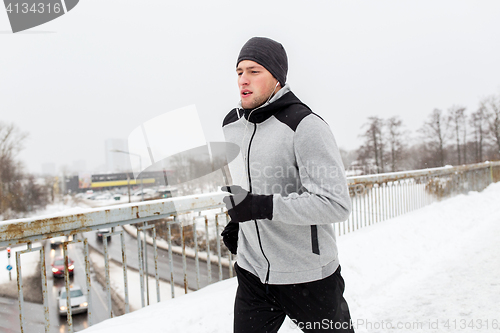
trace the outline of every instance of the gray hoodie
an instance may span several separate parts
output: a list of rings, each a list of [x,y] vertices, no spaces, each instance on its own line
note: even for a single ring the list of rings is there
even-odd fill
[[[315,114],[290,91],[289,86],[285,85],[269,102],[251,112],[238,108],[229,112],[223,123],[223,129],[226,140],[240,146],[244,162],[238,166],[230,165],[231,175],[245,175],[233,182],[256,194],[273,195],[273,220],[257,220],[240,223],[238,246],[238,265],[259,277],[263,283],[276,284],[288,284],[308,282],[322,279],[334,273],[339,264],[333,223],[346,221],[352,209],[342,161],[334,137],[328,124]]]

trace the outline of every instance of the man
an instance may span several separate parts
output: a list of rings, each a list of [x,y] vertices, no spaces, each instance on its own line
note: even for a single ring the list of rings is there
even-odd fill
[[[224,198],[231,220],[222,234],[225,244],[238,258],[235,266],[238,282],[234,313],[234,332],[277,332],[287,315],[304,332],[326,331],[337,332],[353,332],[347,304],[343,297],[344,282],[341,276],[334,231],[332,223],[345,221],[350,214],[351,204],[342,162],[332,133],[328,125],[295,96],[286,82],[288,64],[286,52],[281,44],[268,38],[255,37],[249,40],[241,49],[237,62],[238,85],[242,104],[226,116],[222,124],[226,140],[240,146],[244,162],[240,170],[231,170],[234,182],[239,184],[221,188],[231,194]]]

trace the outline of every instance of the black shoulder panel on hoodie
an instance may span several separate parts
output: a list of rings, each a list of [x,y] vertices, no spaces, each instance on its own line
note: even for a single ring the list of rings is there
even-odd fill
[[[291,128],[295,132],[299,124],[304,118],[310,114],[316,116],[326,123],[326,121],[318,115],[310,110],[306,104],[295,104],[284,110],[274,115],[279,121],[285,124]]]
[[[282,111],[275,114],[276,119],[285,124],[289,127],[295,132],[295,131],[302,119],[309,115],[314,113],[304,104],[293,104],[286,109]]]
[[[223,127],[238,120],[239,119],[238,114],[238,108],[234,108],[227,114],[223,121]]]

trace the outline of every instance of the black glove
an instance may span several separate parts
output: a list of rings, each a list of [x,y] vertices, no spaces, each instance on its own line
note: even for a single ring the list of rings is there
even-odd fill
[[[221,234],[222,238],[223,236],[223,241],[226,246],[233,255],[236,255],[237,253],[238,231],[239,233],[239,223],[233,222],[229,222]]]
[[[256,195],[249,192],[237,185],[230,186],[223,186],[221,190],[234,194],[224,197],[223,201],[226,205],[231,222],[244,222],[259,219],[267,219],[271,220],[273,215],[273,195]]]

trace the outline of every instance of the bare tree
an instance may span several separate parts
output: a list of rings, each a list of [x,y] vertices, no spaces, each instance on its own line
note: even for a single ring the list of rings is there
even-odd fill
[[[460,140],[465,127],[465,107],[457,106],[452,106],[448,111],[448,121],[451,125],[456,142],[457,156],[457,162],[459,165],[462,164],[461,153],[461,147]],[[465,136],[464,139],[465,142]],[[465,163],[465,158],[464,161]]]
[[[482,102],[480,106],[476,112],[472,113],[470,120],[469,118],[469,123],[473,130],[474,138],[475,162],[478,163],[483,161],[483,143],[486,126],[485,125],[486,117],[485,108]]]
[[[500,156],[500,96],[491,96],[484,99],[482,103],[484,107],[487,118],[488,128],[488,134],[496,146],[496,149],[495,149],[497,157]]]
[[[463,164],[467,164],[467,115],[464,111],[462,122],[463,127],[462,125],[463,136],[462,134],[463,142],[463,156],[464,156],[463,160]]]
[[[198,152],[189,151],[189,152],[176,155],[170,159],[165,167],[173,172],[167,181],[168,185],[172,185],[177,187],[180,195],[189,195],[215,191],[224,184],[221,171],[219,166],[224,165],[225,160],[220,156],[210,156],[207,151],[196,151]]]
[[[7,209],[16,209],[18,206],[18,202],[21,194],[21,179],[22,181],[21,165],[15,159],[18,153],[22,150],[27,134],[23,133],[13,124],[7,124],[0,122],[0,214],[4,213]]]
[[[24,174],[22,170],[22,164],[16,160],[17,154],[23,149],[24,143],[27,137],[27,133],[22,132],[13,124],[0,123],[0,213],[4,219],[14,218],[18,217],[18,213],[28,212],[44,206],[48,203],[49,195],[46,187],[37,183],[36,179],[31,175]]]
[[[357,158],[357,154],[356,151],[353,150],[349,151],[342,148],[339,148],[339,151],[345,168],[348,169],[351,165]]]
[[[419,130],[419,132],[423,134],[423,138],[426,143],[426,148],[431,151],[434,157],[433,160],[433,166],[444,166],[445,160],[445,144],[447,139],[446,132],[446,128],[445,124],[446,120],[442,113],[442,111],[438,109],[434,109],[429,118]]]
[[[19,173],[19,165],[16,163],[15,158],[17,154],[23,147],[23,143],[26,137],[25,133],[21,133],[13,124],[7,124],[0,122],[0,214],[8,207],[10,207],[10,203],[12,200],[12,193],[11,191],[16,181],[20,180]]]
[[[384,148],[385,144],[382,133],[382,131],[384,120],[376,116],[368,117],[368,122],[363,125],[363,127],[367,127],[366,131],[360,136],[365,137],[365,142],[363,146],[359,149],[358,155],[363,159],[369,158],[373,158],[376,167],[377,173],[384,172]]]
[[[14,177],[14,173],[18,170],[18,165],[16,165],[15,159],[17,155],[24,147],[24,142],[27,137],[27,134],[22,132],[13,124],[7,124],[0,122],[0,189],[3,184],[9,184]]]
[[[402,130],[403,125],[401,120],[398,116],[393,116],[386,121],[385,125],[387,129],[387,134],[386,136],[388,145],[390,150],[389,154],[390,154],[389,158],[391,163],[391,171],[393,172],[398,170],[402,161],[404,152],[407,148],[407,144],[406,140],[407,132]]]

